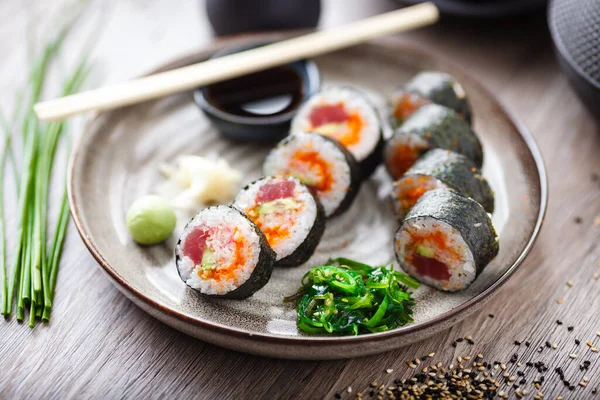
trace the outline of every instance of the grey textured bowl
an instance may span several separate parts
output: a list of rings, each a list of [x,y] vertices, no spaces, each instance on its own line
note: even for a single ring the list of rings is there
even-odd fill
[[[408,345],[446,329],[482,307],[512,275],[529,252],[540,229],[547,201],[547,185],[545,171],[538,149],[529,133],[511,116],[492,94],[460,68],[410,45],[392,39],[358,46],[316,58],[326,83],[351,83],[367,91],[377,106],[383,107],[383,93],[408,80],[420,69],[436,69],[449,72],[461,82],[473,105],[475,128],[480,134],[485,153],[483,171],[496,194],[494,220],[500,239],[500,252],[469,289],[455,294],[443,293],[423,286],[415,294],[417,301],[414,323],[391,331],[354,337],[332,337],[305,335],[297,330],[293,305],[282,303],[283,297],[295,293],[307,268],[326,261],[331,256],[343,256],[374,263],[387,263],[394,259],[392,244],[396,223],[384,197],[392,184],[381,169],[362,188],[353,206],[344,214],[328,222],[324,237],[312,258],[304,265],[294,268],[277,268],[267,285],[250,298],[242,301],[211,300],[200,297],[179,279],[173,260],[173,249],[177,239],[175,235],[165,244],[149,248],[137,246],[129,237],[125,224],[125,211],[134,199],[151,191],[160,179],[157,166],[183,153],[207,154],[217,152],[244,173],[244,184],[260,176],[262,163],[271,146],[226,141],[199,112],[188,93],[97,115],[90,121],[72,156],[69,171],[69,198],[75,222],[84,242],[107,275],[126,296],[154,317],[181,331],[205,341],[236,350],[272,357],[302,359],[332,359],[369,355]],[[182,66],[205,59],[214,53],[215,48],[171,62],[160,70]],[[267,35],[257,39],[277,40],[283,35]],[[226,47],[232,42],[216,42],[215,47]]]

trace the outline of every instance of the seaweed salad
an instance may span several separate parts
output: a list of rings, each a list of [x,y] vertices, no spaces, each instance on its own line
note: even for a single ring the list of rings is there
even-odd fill
[[[311,268],[302,278],[302,286],[296,294],[285,299],[285,301],[298,300],[297,309],[297,321],[299,329],[306,333],[352,335],[381,332],[405,325],[413,321],[412,316],[415,303],[409,288],[415,289],[419,288],[419,283],[411,277],[394,270],[392,265],[375,267],[345,258],[330,259],[325,265]]]

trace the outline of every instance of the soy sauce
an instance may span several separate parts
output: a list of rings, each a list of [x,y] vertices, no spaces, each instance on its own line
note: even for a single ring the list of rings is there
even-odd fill
[[[225,112],[244,117],[259,117],[274,116],[286,113],[296,108],[301,102],[303,98],[303,91],[302,78],[296,70],[288,66],[281,66],[211,85],[207,87],[206,98],[212,105]]]

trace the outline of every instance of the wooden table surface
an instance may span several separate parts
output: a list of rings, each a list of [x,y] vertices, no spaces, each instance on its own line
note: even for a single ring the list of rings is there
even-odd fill
[[[229,351],[192,339],[147,316],[114,288],[82,244],[74,227],[70,227],[58,283],[56,305],[51,324],[31,329],[12,320],[0,323],[0,398],[188,398],[331,398],[338,392],[349,399],[366,390],[371,382],[388,383],[399,377],[411,376],[406,361],[435,351],[434,362],[448,364],[461,355],[482,353],[486,359],[507,362],[516,352],[523,367],[508,363],[511,376],[518,369],[526,371],[530,399],[537,393],[532,380],[541,374],[546,378],[541,386],[544,398],[593,399],[592,389],[600,386],[600,353],[592,353],[586,342],[600,348],[600,281],[592,277],[600,271],[600,220],[593,221],[600,216],[600,127],[580,103],[555,62],[543,15],[504,23],[469,23],[462,21],[446,21],[434,27],[409,33],[404,36],[458,63],[491,89],[531,129],[541,148],[549,171],[550,199],[544,226],[535,247],[518,271],[482,311],[444,333],[403,349],[366,358],[321,362],[304,362],[269,359]],[[168,58],[197,48],[212,40],[209,26],[202,12],[201,2],[156,0],[91,1],[67,45],[67,58],[74,58],[85,39],[85,32],[96,30],[95,68],[91,86],[118,81],[137,75]],[[12,96],[26,75],[28,26],[49,32],[67,2],[6,1],[0,2],[0,46],[3,55],[0,70],[1,107],[10,110]],[[321,25],[330,26],[395,7],[389,1],[325,0]],[[524,365],[526,361],[543,361],[550,369],[540,374]],[[562,366],[566,377],[576,388],[572,391],[562,383],[553,368]],[[456,338],[471,335],[476,343],[450,346]],[[546,342],[558,344],[556,348],[537,349]],[[590,361],[589,371],[578,368],[585,359]],[[585,388],[578,385],[585,375],[590,379]]]

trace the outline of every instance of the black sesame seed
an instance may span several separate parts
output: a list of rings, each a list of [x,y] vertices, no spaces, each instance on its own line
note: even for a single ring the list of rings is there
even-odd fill
[[[457,347],[457,343],[455,340],[453,343],[452,341],[452,345],[451,343],[452,347],[454,347],[456,348]]]
[[[533,367],[534,364],[531,362],[527,362],[526,365],[528,367]]]
[[[464,338],[459,338],[455,340],[457,341],[455,342],[458,342],[459,343],[464,341]]]
[[[488,317],[490,318],[494,318],[495,317],[494,314],[489,314]]]
[[[517,371],[517,375],[520,376],[524,376],[525,375],[523,371]]]
[[[556,320],[556,324],[558,325],[562,325],[564,323],[562,321],[558,320]]]
[[[522,385],[525,385],[527,382],[525,378],[522,379],[518,382]]]
[[[577,224],[581,224],[583,221],[584,220],[580,217],[578,216],[574,218],[574,222]]]
[[[546,347],[551,348],[552,347],[550,342],[548,341],[545,342]]]
[[[580,345],[580,340],[576,339],[575,338],[575,343],[576,345]]]
[[[342,395],[339,393],[335,393],[335,398],[340,399],[342,398]]]
[[[574,327],[572,326],[570,326],[566,329],[570,332],[574,330]]]
[[[467,339],[467,343],[471,345],[473,345],[476,343],[471,339]]]
[[[520,346],[521,344],[521,342],[517,340],[515,340],[514,343],[516,346]]]
[[[374,397],[376,393],[375,391],[370,391],[369,394],[370,397]]]
[[[575,388],[575,386],[571,385],[567,388],[571,391],[573,391]]]
[[[566,380],[563,381],[563,382],[566,387],[569,387],[570,386],[570,382]]]

